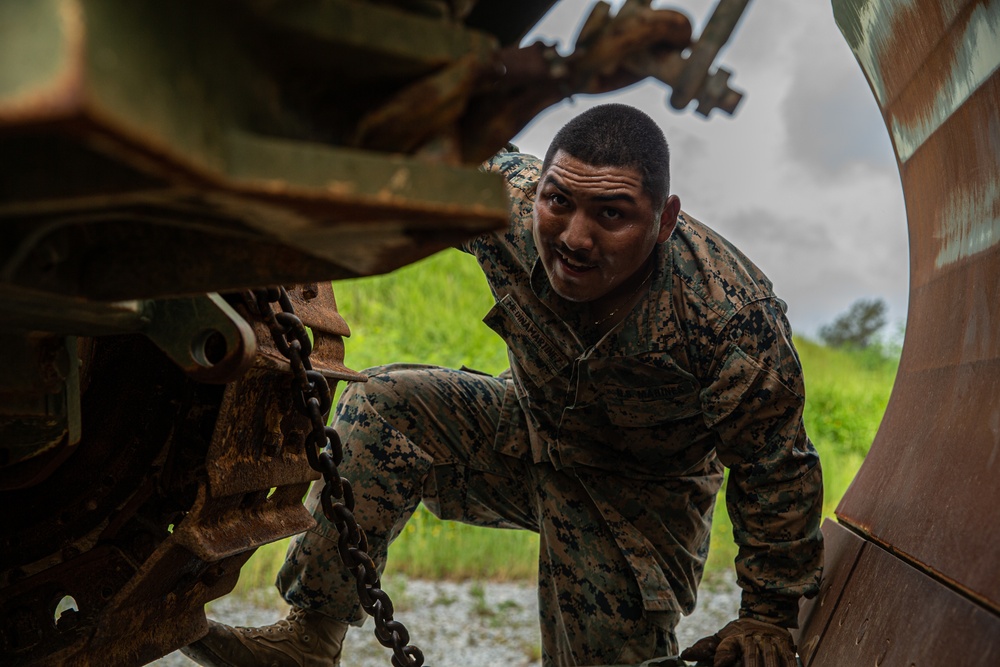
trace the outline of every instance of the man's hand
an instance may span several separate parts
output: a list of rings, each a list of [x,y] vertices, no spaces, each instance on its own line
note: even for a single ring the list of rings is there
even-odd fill
[[[772,624],[747,618],[732,621],[716,634],[702,639],[683,651],[680,656],[683,660],[704,662],[719,667],[797,667],[795,645],[788,630]]]

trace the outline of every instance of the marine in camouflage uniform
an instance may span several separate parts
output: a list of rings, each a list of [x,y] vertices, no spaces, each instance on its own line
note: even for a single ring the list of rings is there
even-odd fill
[[[668,243],[659,244],[649,292],[618,326],[595,342],[580,339],[573,311],[556,309],[532,239],[532,206],[541,163],[535,157],[509,152],[494,157],[487,168],[505,175],[513,205],[510,230],[477,238],[464,248],[479,260],[497,302],[484,321],[507,341],[511,370],[501,378],[426,366],[394,365],[371,369],[369,383],[350,385],[338,408],[335,425],[348,449],[341,470],[356,488],[358,521],[366,530],[376,563],[384,564],[387,548],[421,501],[439,517],[485,526],[529,529],[540,533],[539,595],[544,664],[627,664],[677,652],[673,629],[680,615],[692,612],[707,552],[714,499],[722,481],[722,465],[730,469],[727,502],[739,551],[736,570],[743,593],[741,615],[795,628],[798,598],[817,591],[821,560],[820,519],[822,488],[819,460],[802,426],[803,378],[781,302],[762,273],[722,236],[683,213]],[[316,489],[309,502],[319,526],[294,540],[277,582],[287,602],[354,622],[363,618],[351,575],[339,561],[336,531],[322,515]]]
[[[620,243],[616,261],[607,244],[602,259],[572,259],[565,274],[551,273],[552,245],[535,244],[552,201],[569,211],[577,188],[596,202],[620,199],[622,190],[653,195],[644,175],[639,189],[636,170],[593,168],[570,154],[548,170],[536,211],[541,164],[535,157],[504,151],[485,166],[506,179],[512,204],[510,229],[474,239],[463,248],[479,260],[497,303],[483,320],[507,342],[511,370],[498,377],[434,367],[396,364],[369,370],[370,381],[347,388],[333,422],[347,450],[340,472],[351,481],[356,497],[355,516],[368,535],[371,556],[383,568],[388,548],[421,501],[440,518],[487,526],[533,530],[540,534],[539,593],[544,665],[632,664],[678,652],[673,630],[681,614],[692,612],[708,549],[712,513],[724,466],[730,468],[727,503],[739,549],[736,574],[744,591],[740,619],[709,639],[709,652],[738,654],[756,641],[767,665],[791,664],[789,627],[795,627],[799,597],[816,593],[820,577],[822,484],[819,460],[802,426],[803,379],[783,307],[764,274],[719,234],[680,211],[676,196],[667,199],[656,225],[643,218],[638,252]],[[277,587],[293,607],[354,624],[364,620],[353,577],[339,559],[336,531],[322,514],[317,487],[307,501],[319,525],[292,541]],[[204,664],[251,664],[270,629],[232,629],[215,624],[209,642],[215,654],[250,650],[251,657]],[[567,295],[576,274],[597,293],[607,281],[626,291],[596,321],[587,296]],[[552,194],[553,173],[568,177]],[[672,228],[661,224],[672,199]],[[343,628],[330,644],[339,652]],[[624,112],[619,105],[608,105],[612,117]],[[770,660],[782,651],[787,661]]]

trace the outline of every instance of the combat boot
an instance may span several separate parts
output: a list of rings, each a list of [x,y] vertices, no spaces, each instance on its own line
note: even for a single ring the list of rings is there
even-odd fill
[[[272,625],[257,628],[229,626],[209,620],[209,633],[204,638],[181,649],[184,654],[204,667],[331,667],[339,665],[342,645],[348,627],[347,623],[334,620],[320,613],[293,607],[288,616]]]

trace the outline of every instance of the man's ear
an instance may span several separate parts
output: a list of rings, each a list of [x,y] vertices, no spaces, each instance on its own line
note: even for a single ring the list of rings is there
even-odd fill
[[[663,243],[668,239],[676,226],[678,216],[680,212],[681,204],[679,197],[675,195],[670,195],[667,199],[660,217],[660,230],[657,239],[657,243]]]

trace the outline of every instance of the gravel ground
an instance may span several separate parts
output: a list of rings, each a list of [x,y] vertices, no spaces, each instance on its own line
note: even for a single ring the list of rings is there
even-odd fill
[[[388,578],[382,584],[395,603],[395,619],[403,622],[410,631],[412,641],[424,651],[427,664],[433,667],[491,667],[501,664],[517,667],[530,667],[541,664],[535,588],[528,584],[513,583],[437,582]],[[739,606],[740,592],[731,579],[720,577],[703,582],[697,611],[680,622],[677,631],[680,646],[685,648],[701,637],[713,633],[735,617]],[[275,591],[268,590],[251,599],[224,598],[211,604],[208,613],[211,618],[233,625],[259,626],[269,624],[283,617],[288,612]],[[345,664],[355,667],[389,667],[391,653],[375,641],[370,620],[363,628],[349,631],[345,647]],[[178,651],[152,663],[157,667],[191,667],[195,664]]]

